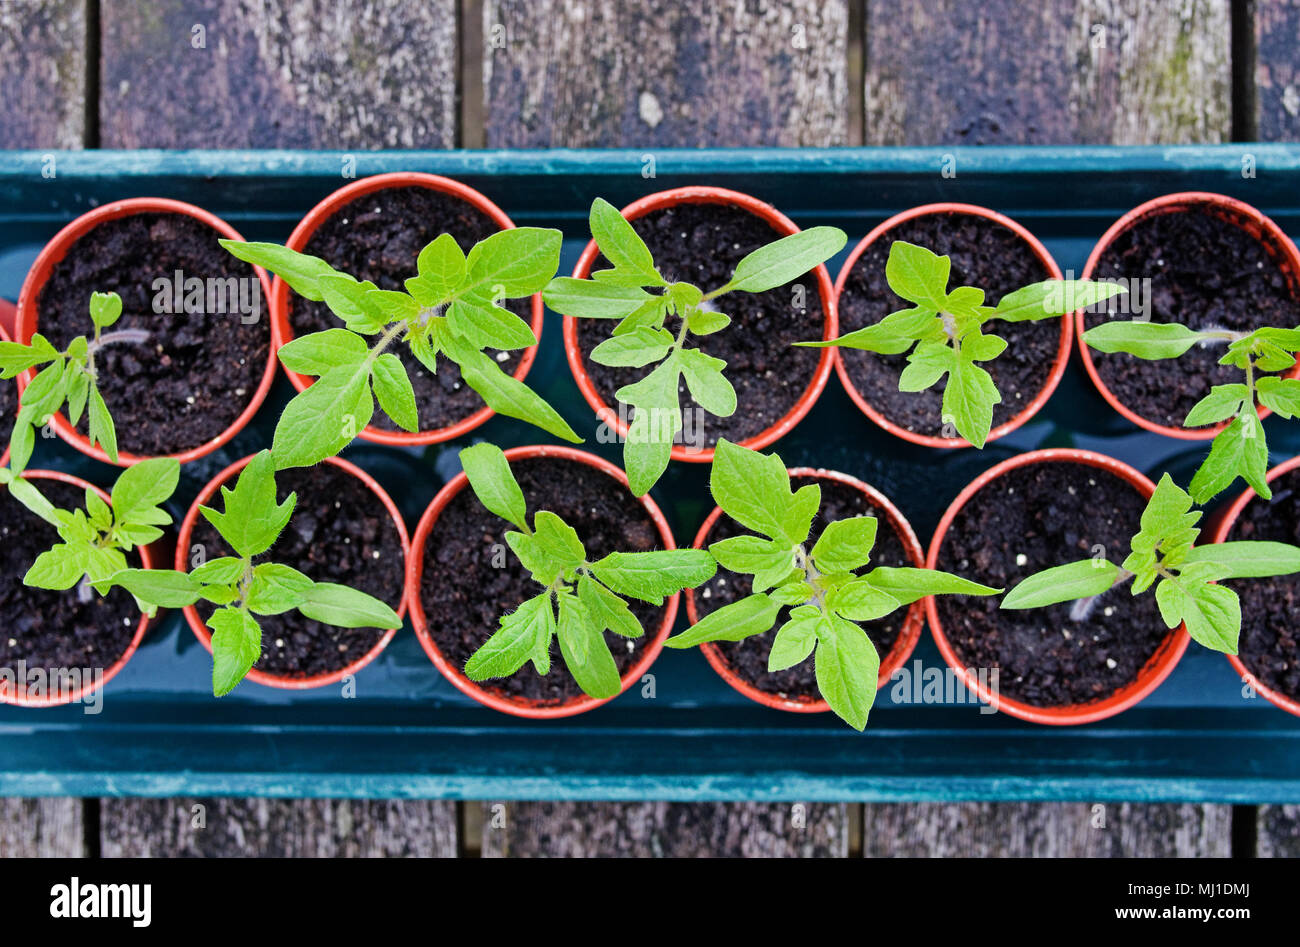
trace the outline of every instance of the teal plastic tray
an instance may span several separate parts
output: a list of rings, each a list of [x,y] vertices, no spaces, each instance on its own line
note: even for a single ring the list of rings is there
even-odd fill
[[[428,661],[408,626],[356,680],[356,698],[344,699],[337,687],[297,694],[247,683],[219,702],[209,697],[210,658],[175,612],[152,631],[129,666],[106,687],[102,714],[86,715],[78,705],[38,711],[0,705],[0,795],[229,794],[360,797],[838,800],[1002,799],[1292,801],[1300,796],[1300,721],[1260,699],[1244,699],[1240,682],[1224,658],[1193,646],[1170,678],[1141,705],[1107,721],[1082,727],[1050,728],[979,712],[977,705],[896,705],[886,687],[863,735],[827,715],[789,715],[753,704],[724,685],[697,652],[665,652],[653,667],[657,696],[645,700],[638,688],[589,714],[544,723],[517,719],[480,707],[451,687]],[[1042,239],[1064,269],[1079,272],[1092,245],[1114,218],[1143,200],[1172,191],[1203,189],[1228,193],[1258,206],[1293,235],[1300,233],[1300,146],[1245,145],[1183,148],[1060,148],[336,153],[328,152],[0,152],[0,297],[13,299],[42,243],[72,217],[101,203],[133,195],[190,200],[227,219],[249,239],[283,240],[314,202],[343,184],[346,161],[354,158],[357,177],[403,169],[453,176],[483,191],[519,223],[557,226],[567,234],[562,270],[568,271],[587,238],[586,212],[595,195],[620,205],[652,191],[691,183],[741,189],[773,203],[803,225],[838,224],[854,242],[885,217],[910,206],[941,200],[981,203],[1019,219]],[[1139,431],[1108,408],[1075,364],[1040,417],[982,452],[925,450],[886,435],[855,409],[834,378],[811,415],[775,447],[789,464],[835,468],[869,481],[893,498],[926,542],[945,506],[978,473],[1013,453],[1044,446],[1078,446],[1111,454],[1151,474],[1168,468],[1185,480],[1204,448]],[[391,491],[412,527],[432,496],[456,471],[461,440],[410,452],[359,443],[346,452]],[[531,382],[580,430],[594,427],[563,358],[559,317],[549,312]],[[681,543],[689,542],[710,507],[704,466],[676,464],[654,492]],[[289,391],[282,377],[262,414],[232,444],[185,469],[177,510],[224,464],[268,444],[274,417]],[[106,485],[114,474],[56,441],[43,443],[34,464],[66,469]],[[539,441],[536,430],[498,417],[471,435],[508,446]],[[1295,427],[1269,421],[1275,464],[1298,451]],[[913,657],[927,667],[944,667],[927,633]],[[590,441],[585,447],[617,460],[617,447]]]

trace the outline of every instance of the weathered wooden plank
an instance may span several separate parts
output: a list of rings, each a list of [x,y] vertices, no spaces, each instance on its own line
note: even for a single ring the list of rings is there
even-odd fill
[[[101,854],[106,857],[240,856],[285,857],[453,857],[457,854],[458,824],[454,802],[411,800],[389,801],[244,799],[240,798],[176,799],[104,799],[101,803]]]
[[[863,811],[863,855],[870,857],[1227,857],[1231,855],[1231,806],[1218,805],[1045,803],[969,803],[961,804],[867,804]]]
[[[313,148],[452,147],[456,140],[456,0],[263,0],[103,0],[102,13],[101,139],[105,147],[308,147]]]
[[[1300,0],[1255,0],[1255,35],[1257,58],[1255,71],[1258,139],[1264,141],[1300,141],[1300,8]]]
[[[694,803],[507,802],[483,804],[482,856],[487,857],[696,857],[723,856],[764,857],[844,857],[848,851],[847,812],[844,804],[800,804]]]
[[[1041,0],[1032,4],[1006,0],[866,0],[865,135],[867,144],[1113,143],[1118,144],[1221,142],[1231,135],[1230,15],[1229,0]]]
[[[0,857],[84,857],[85,853],[84,806],[81,799],[64,797],[31,799],[19,798],[0,798]]]
[[[43,0],[39,2],[0,2],[0,103],[0,148],[77,149],[86,145],[87,29],[85,0]]]
[[[723,4],[661,0],[633,4],[612,0],[486,0],[483,13],[483,75],[486,142],[489,147],[690,146],[767,146],[834,145],[847,143],[847,0],[760,0]]]
[[[1300,858],[1300,805],[1265,805],[1258,808],[1257,817],[1257,849],[1256,854],[1260,857]]]

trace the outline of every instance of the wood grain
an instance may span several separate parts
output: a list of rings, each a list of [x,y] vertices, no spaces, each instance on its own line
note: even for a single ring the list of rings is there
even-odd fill
[[[867,144],[1140,144],[1209,143],[1227,141],[1231,133],[1230,17],[1228,0],[1040,0],[1032,4],[1011,0],[865,0],[865,135]]]
[[[248,799],[242,798],[176,799],[105,799],[101,801],[101,852],[104,857],[246,856],[279,857],[453,857],[457,854],[458,825],[455,803],[417,800],[385,801]]]
[[[482,855],[488,857],[844,857],[848,850],[847,812],[844,804],[762,805],[743,803],[692,803],[509,802],[483,803]]]
[[[19,857],[83,857],[85,853],[84,805],[80,799],[62,797],[26,799],[16,798],[0,798],[0,858]]]
[[[750,0],[744,3],[711,4],[697,0],[653,0],[637,4],[608,0],[486,0],[483,10],[483,74],[485,135],[487,147],[730,146],[819,146],[847,144],[847,3],[843,0]]]
[[[1263,141],[1300,141],[1300,0],[1255,0],[1255,21],[1257,60],[1255,69],[1258,138]]]
[[[86,67],[87,29],[85,0],[43,0],[39,2],[0,2],[0,103],[0,148],[79,149],[85,145],[87,71]]]
[[[863,816],[863,854],[868,857],[1225,857],[1231,856],[1231,806],[1214,805],[1135,804],[1037,803],[968,803],[964,804],[867,804]]]
[[[1267,805],[1259,807],[1257,818],[1257,856],[1264,857],[1300,858],[1300,805]]]
[[[148,3],[102,0],[101,138],[105,147],[285,148],[448,148],[456,142],[456,0],[152,0]]]

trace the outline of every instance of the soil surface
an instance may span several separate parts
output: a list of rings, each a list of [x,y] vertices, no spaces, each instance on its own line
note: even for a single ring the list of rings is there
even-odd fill
[[[999,668],[1000,695],[1035,706],[1055,707],[1101,700],[1133,681],[1170,632],[1159,617],[1153,593],[1133,597],[1127,582],[1092,600],[1082,620],[1071,618],[1072,602],[1039,609],[1001,610],[1001,597],[938,596],[936,602],[943,632],[967,668]],[[1035,464],[1008,472],[980,489],[957,515],[944,540],[936,568],[1008,590],[1024,578],[1044,569],[1100,554],[1118,564],[1129,554],[1129,541],[1137,531],[1145,500],[1135,489],[1111,473],[1085,465],[1060,461]]]
[[[431,637],[450,664],[462,669],[472,654],[498,629],[499,619],[542,591],[505,544],[505,533],[515,528],[483,507],[468,487],[458,493],[442,511],[422,551],[425,558],[420,593]],[[588,561],[594,561],[611,552],[640,552],[662,548],[660,535],[647,511],[620,484],[602,472],[571,461],[554,458],[533,458],[511,462],[512,468],[526,498],[530,517],[542,509],[554,512],[575,529],[586,548]],[[567,670],[555,637],[551,640],[551,672],[542,678],[530,662],[511,677],[480,682],[479,686],[506,699],[550,706],[568,703],[584,695]],[[642,650],[659,630],[664,608],[627,598],[627,602],[647,634],[634,640],[604,632],[621,676],[641,657]]]
[[[1300,324],[1300,285],[1289,285],[1282,269],[1263,244],[1237,226],[1200,208],[1183,212],[1160,214],[1142,219],[1118,236],[1099,258],[1095,278],[1150,279],[1150,289],[1142,292],[1152,323],[1181,322],[1194,329],[1221,328],[1247,332],[1263,326],[1292,328]],[[1090,353],[1099,376],[1115,397],[1136,413],[1163,426],[1180,427],[1191,408],[1215,386],[1244,381],[1241,369],[1217,364],[1225,349],[1223,343],[1194,347],[1177,359],[1146,361],[1127,354]],[[1087,313],[1084,320],[1089,329],[1112,318],[1130,319],[1130,314]]]
[[[736,442],[754,437],[775,424],[793,409],[815,375],[821,350],[794,347],[793,342],[819,340],[824,336],[824,318],[816,279],[810,274],[783,286],[760,294],[730,293],[718,298],[717,307],[733,319],[727,328],[710,336],[694,336],[689,344],[727,362],[725,374],[735,388],[739,407],[730,418],[719,418],[694,405],[683,381],[679,388],[684,424],[681,443],[701,449],[714,446],[721,436]],[[726,284],[742,257],[782,236],[757,216],[734,206],[713,204],[684,204],[648,213],[631,224],[650,249],[661,274],[669,281],[687,281],[707,292]],[[644,377],[651,368],[612,368],[592,362],[590,352],[607,337],[615,324],[611,320],[579,319],[578,340],[591,381],[605,404],[618,411],[615,391]],[[604,269],[610,264],[600,255],[591,269]],[[797,286],[802,287],[802,306],[796,306]],[[668,327],[674,331],[678,320],[670,316]]]
[[[270,344],[270,317],[255,270],[218,246],[219,232],[186,215],[144,213],[102,223],[72,245],[66,257],[54,266],[38,300],[39,331],[61,350],[77,335],[94,336],[88,307],[92,291],[119,293],[124,314],[105,334],[131,329],[149,331],[147,341],[106,344],[95,356],[100,389],[115,423],[119,449],[138,455],[173,454],[196,448],[221,435],[251,403],[266,370]],[[172,287],[178,270],[186,282],[197,278],[221,286],[221,293],[175,304]],[[257,304],[257,322],[244,324],[239,300]],[[243,296],[226,295],[226,287],[241,287]],[[85,413],[77,427],[84,435],[89,427]],[[155,311],[165,305],[180,312]],[[153,285],[164,278],[167,287]]]
[[[1263,684],[1278,692],[1300,701],[1300,632],[1297,628],[1297,617],[1300,613],[1300,575],[1226,581],[1240,596],[1243,619],[1238,655],[1244,664]],[[1272,482],[1273,500],[1267,502],[1256,496],[1248,503],[1228,536],[1228,540],[1258,540],[1300,544],[1300,472],[1293,470]]]
[[[726,663],[738,676],[764,692],[791,699],[820,700],[812,658],[781,672],[769,673],[767,669],[769,654],[778,629],[789,619],[789,608],[782,608],[772,630],[735,642],[717,642],[716,647]],[[883,513],[861,492],[839,482],[808,477],[796,477],[792,482],[795,489],[810,483],[818,484],[822,491],[822,505],[806,548],[811,549],[828,523],[856,516],[873,515],[879,519],[877,537],[869,566],[917,566],[908,557],[903,543]],[[715,577],[696,591],[695,602],[701,618],[752,593],[752,577],[720,569]],[[883,662],[902,631],[909,609],[905,607],[881,619],[860,623],[874,644]],[[750,532],[724,514],[715,524],[707,540],[711,543]]]
[[[259,562],[272,561],[293,567],[314,580],[344,584],[378,598],[398,611],[404,588],[404,562],[398,530],[382,501],[360,480],[330,463],[308,468],[293,468],[276,473],[278,498],[282,501],[291,491],[298,495],[292,519],[269,552],[257,558]],[[348,629],[313,621],[295,610],[274,616],[255,616],[262,629],[262,655],[253,667],[268,674],[292,678],[308,677],[333,672],[365,656],[387,632],[380,629]],[[191,544],[203,544],[208,560],[234,553],[208,521],[200,518],[193,529]],[[205,622],[214,610],[214,606],[201,600],[196,607]]]
[[[393,187],[357,198],[322,223],[308,242],[303,252],[322,258],[337,269],[361,280],[372,280],[380,289],[404,291],[404,281],[416,274],[418,252],[442,233],[450,233],[465,254],[474,244],[502,229],[485,213],[460,198],[421,186]],[[435,430],[456,424],[484,407],[483,399],[462,381],[458,365],[440,355],[436,376],[414,357],[407,346],[397,343],[390,350],[401,358],[414,388],[421,430]],[[342,321],[322,302],[313,302],[291,293],[289,319],[295,337],[340,326]],[[506,373],[513,375],[525,350],[506,353],[489,350]],[[504,306],[531,324],[531,299],[505,301]],[[378,406],[370,425],[388,431],[401,430]]]
[[[29,667],[107,669],[126,651],[139,625],[140,615],[131,596],[122,589],[113,589],[106,598],[94,594],[88,602],[80,602],[77,587],[66,591],[53,591],[28,587],[21,580],[39,554],[61,541],[55,530],[12,498],[6,489],[0,488],[0,614],[4,614],[4,626],[0,633],[0,667],[15,669],[18,661],[25,661]],[[85,507],[85,490],[61,482],[42,479],[36,482],[44,497],[66,511]],[[127,558],[137,568],[140,564],[134,553]]]
[[[987,305],[994,305],[1014,289],[1050,278],[1050,273],[1023,239],[1009,228],[981,217],[962,214],[935,213],[904,222],[871,244],[855,262],[840,296],[840,335],[877,323],[888,314],[913,306],[890,290],[886,278],[886,264],[893,241],[903,240],[952,258],[949,290],[965,284],[985,290]],[[987,330],[1007,340],[1008,348],[994,361],[984,363],[1003,397],[993,410],[993,429],[1010,420],[1041,391],[1050,376],[1059,346],[1062,325],[1058,318],[1031,322],[989,322]],[[941,405],[946,376],[931,389],[913,394],[898,391],[898,380],[907,363],[905,355],[884,355],[842,347],[841,355],[850,378],[860,395],[891,422],[911,432],[930,437],[944,437]]]
[[[19,397],[16,380],[0,380],[0,455],[7,449],[13,430],[19,403]]]

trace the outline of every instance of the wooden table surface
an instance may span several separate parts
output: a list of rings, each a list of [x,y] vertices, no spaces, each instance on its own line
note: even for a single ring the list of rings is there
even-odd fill
[[[1300,0],[788,0],[718,4],[688,0],[0,0],[0,148],[349,148],[773,146],[1029,143],[1161,144],[1300,140]],[[737,855],[897,856],[902,855],[1300,855],[1300,806],[1060,804],[713,804],[54,798],[0,800],[0,855]]]

